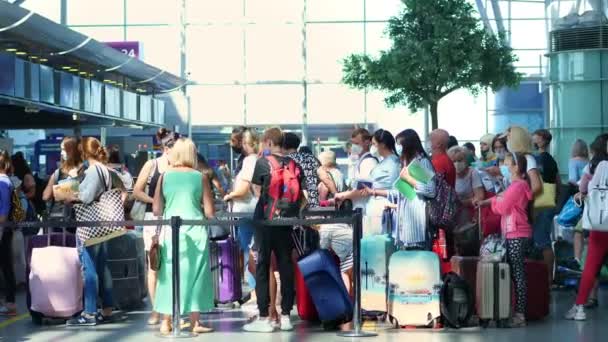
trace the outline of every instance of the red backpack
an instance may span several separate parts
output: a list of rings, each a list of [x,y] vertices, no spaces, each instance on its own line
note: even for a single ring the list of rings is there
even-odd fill
[[[264,207],[265,219],[272,219],[276,217],[293,217],[298,216],[300,209],[301,197],[300,180],[300,170],[296,165],[295,161],[290,159],[286,162],[281,162],[273,156],[266,157],[270,165],[270,180],[267,193],[267,200]]]

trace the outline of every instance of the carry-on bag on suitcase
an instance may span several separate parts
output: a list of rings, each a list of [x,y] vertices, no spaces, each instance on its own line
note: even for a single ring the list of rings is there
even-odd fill
[[[526,260],[525,266],[526,270],[528,297],[525,318],[530,321],[540,320],[548,316],[550,309],[550,292],[548,269],[546,264],[542,261],[530,260]]]
[[[495,321],[498,327],[503,326],[510,317],[511,311],[511,281],[510,268],[507,263],[499,262],[479,262],[477,270],[476,291],[477,312],[482,326],[487,327],[490,321]]]
[[[361,303],[361,307],[365,311],[364,315],[369,316],[376,316],[387,311],[388,293],[388,261],[394,250],[394,244],[392,239],[387,235],[368,235],[361,240]]]
[[[307,287],[311,295],[313,302],[318,313],[319,318],[325,327],[332,328],[340,324],[348,322],[352,320],[353,310],[353,304],[344,284],[340,272],[339,267],[336,265],[334,256],[327,250],[320,249],[303,258],[298,262],[298,266],[304,278]]]
[[[28,239],[26,251],[26,262],[27,286],[26,301],[34,324],[42,324],[44,318],[61,319],[69,319],[83,310],[83,282],[81,265],[74,235],[66,233],[64,229],[64,233],[49,233],[32,236]]]
[[[106,264],[110,272],[112,279],[112,292],[114,304],[116,308],[121,310],[138,308],[143,305],[143,300],[147,294],[145,249],[143,237],[141,233],[129,230],[126,234],[112,239],[106,242],[107,254]]]
[[[443,285],[441,279],[440,262],[437,254],[429,251],[399,251],[392,255],[389,262],[389,297],[388,314],[397,326],[427,326],[438,327],[440,315],[440,292]]]

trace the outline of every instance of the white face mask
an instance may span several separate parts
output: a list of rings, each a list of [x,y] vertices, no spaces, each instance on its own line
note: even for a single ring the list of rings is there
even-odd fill
[[[397,145],[396,146],[396,151],[398,156],[401,156],[403,151],[403,146],[399,144]]]
[[[377,147],[378,146],[372,145],[370,149],[370,154],[375,157],[377,158],[381,156],[380,155]]]
[[[65,150],[61,150],[61,157],[62,161],[66,161],[68,156],[67,157],[67,152]]]
[[[506,151],[500,151],[496,153],[498,159],[502,161],[505,160],[506,155]]]
[[[354,144],[353,144],[351,148],[351,154],[359,156],[363,151],[363,149],[360,145]]]
[[[459,161],[461,162],[455,162],[454,165],[457,173],[461,173],[465,170],[467,166],[465,162]]]

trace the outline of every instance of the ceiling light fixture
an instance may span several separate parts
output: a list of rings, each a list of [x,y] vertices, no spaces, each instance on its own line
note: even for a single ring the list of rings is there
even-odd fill
[[[11,52],[15,52],[18,50],[15,48],[8,48],[4,51]]]
[[[38,61],[43,62],[48,62],[48,59],[44,58],[42,58]]]
[[[16,52],[15,53],[15,54],[20,56],[27,55],[27,53],[22,51],[18,51]]]

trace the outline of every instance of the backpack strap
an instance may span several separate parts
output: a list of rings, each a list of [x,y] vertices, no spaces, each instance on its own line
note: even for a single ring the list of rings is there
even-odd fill
[[[277,169],[281,168],[281,165],[275,156],[271,155],[265,157],[268,161],[271,168],[271,171]]]

